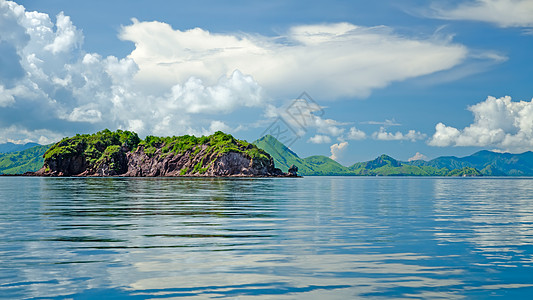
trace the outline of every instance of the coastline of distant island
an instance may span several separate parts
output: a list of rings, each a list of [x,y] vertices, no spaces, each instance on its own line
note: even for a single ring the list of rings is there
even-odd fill
[[[431,160],[399,161],[385,154],[367,162],[359,162],[349,166],[344,166],[326,156],[318,155],[302,158],[272,136],[267,135],[251,143],[236,139],[231,135],[220,132],[204,137],[185,136],[177,137],[159,137],[149,136],[142,140],[134,132],[118,130],[114,132],[106,130],[97,133],[70,137],[51,145],[8,145],[0,150],[21,148],[25,150],[0,153],[0,174],[9,175],[68,176],[113,176],[146,177],[169,176],[218,177],[222,176],[245,177],[285,177],[296,176],[296,169],[299,176],[449,176],[464,177],[487,176],[533,176],[533,152],[525,152],[520,154],[500,153],[484,150],[465,157],[443,156]]]
[[[196,137],[188,135],[182,136],[164,137],[148,136],[142,141],[135,132],[118,130],[113,132],[107,129],[93,134],[83,134],[65,138],[48,148],[42,156],[43,161],[39,170],[29,170],[23,175],[32,176],[42,176],[67,177],[74,176],[107,177],[111,176],[130,177],[297,177],[297,170],[296,166],[284,173],[274,166],[273,158],[263,150],[252,144],[219,131],[209,136]],[[45,149],[40,149],[35,153],[40,153]]]
[[[327,156],[317,155],[301,158],[295,153],[271,135],[267,135],[253,142],[255,145],[269,153],[274,159],[276,167],[286,171],[289,166],[294,165],[299,168],[299,174],[303,176],[445,176],[464,177],[487,176],[533,176],[533,152],[528,151],[520,154],[500,153],[483,150],[466,157],[442,156],[428,161],[418,160],[405,162],[397,160],[385,154],[381,155],[373,160],[363,162],[359,162],[349,166],[344,166]]]

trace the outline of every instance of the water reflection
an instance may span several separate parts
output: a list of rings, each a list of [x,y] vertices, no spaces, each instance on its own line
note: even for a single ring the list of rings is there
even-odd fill
[[[438,224],[435,235],[441,244],[464,243],[472,245],[471,251],[482,255],[487,260],[479,260],[476,264],[486,266],[531,267],[533,258],[532,248],[533,244],[533,202],[531,197],[533,193],[533,187],[530,180],[524,180],[512,179],[481,179],[469,180],[468,185],[458,185],[453,181],[437,181],[435,185],[435,217]]]
[[[458,180],[434,178],[372,178],[312,177],[300,179],[88,178],[6,178],[0,180],[0,298],[65,298],[156,298],[183,297],[188,299],[209,297],[228,298],[260,297],[267,299],[341,299],[362,297],[411,298],[457,298],[496,295],[524,296],[533,291],[528,272],[533,261],[531,180]]]

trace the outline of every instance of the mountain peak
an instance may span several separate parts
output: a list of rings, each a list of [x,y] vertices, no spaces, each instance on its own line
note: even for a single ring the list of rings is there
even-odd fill
[[[280,153],[288,152],[293,156],[294,156],[299,159],[299,156],[294,152],[273,136],[269,134],[267,134],[252,143],[256,145],[268,152],[272,150],[276,151]]]
[[[391,157],[385,154],[382,154],[382,155],[371,161],[367,162],[365,168],[376,168],[381,167],[387,165],[389,165],[393,167],[400,167],[402,164],[398,161]]]

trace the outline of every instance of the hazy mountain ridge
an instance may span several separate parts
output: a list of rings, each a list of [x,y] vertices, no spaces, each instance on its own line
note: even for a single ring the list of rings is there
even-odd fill
[[[520,154],[500,153],[484,150],[462,158],[451,156],[447,156],[439,157],[429,161],[418,161],[406,162],[406,164],[411,164],[417,166],[429,166],[437,168],[445,167],[449,169],[454,168],[464,168],[466,167],[478,169],[484,176],[533,176],[533,152],[529,151]]]
[[[8,153],[0,153],[0,174],[22,174],[26,172],[32,172],[37,170],[42,167],[44,161],[43,154],[53,145],[38,145],[25,150],[16,152]]]
[[[8,153],[24,151],[25,150],[36,146],[40,146],[39,144],[35,143],[17,144],[9,142],[5,143],[1,143],[0,146],[0,154],[4,154]]]
[[[255,141],[254,144],[263,149],[273,157],[277,167],[286,171],[291,164],[298,166],[300,175],[340,175],[363,176],[483,176],[533,176],[533,152],[527,152],[520,154],[500,153],[483,150],[466,157],[444,156],[428,161],[421,160],[408,162],[400,161],[384,154],[371,161],[359,162],[347,167],[343,166],[326,156],[313,156],[305,158],[301,158],[272,136],[268,135]]]

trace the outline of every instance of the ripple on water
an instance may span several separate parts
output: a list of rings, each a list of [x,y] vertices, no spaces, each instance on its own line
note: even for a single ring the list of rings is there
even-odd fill
[[[189,299],[209,297],[283,299],[348,299],[356,297],[384,298],[463,298],[501,296],[522,298],[533,293],[530,271],[533,264],[533,179],[508,179],[307,177],[299,179],[131,178],[56,178],[0,177],[0,298],[147,298],[183,297]]]

